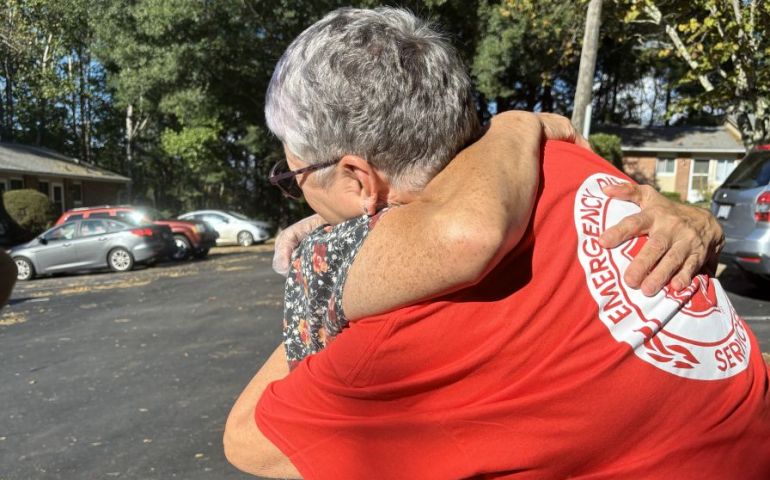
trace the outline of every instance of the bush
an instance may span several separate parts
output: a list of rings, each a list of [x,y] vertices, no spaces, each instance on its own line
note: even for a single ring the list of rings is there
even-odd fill
[[[589,136],[589,141],[594,151],[600,156],[606,159],[614,166],[623,172],[623,157],[621,147],[621,140],[619,136],[610,134],[598,133]]]
[[[676,192],[664,191],[659,192],[665,197],[671,200],[678,202],[682,202],[682,199],[680,194]]]
[[[7,191],[4,193],[3,198],[6,210],[13,220],[27,233],[29,237],[34,237],[46,229],[52,221],[52,206],[47,196],[35,190],[29,189]]]

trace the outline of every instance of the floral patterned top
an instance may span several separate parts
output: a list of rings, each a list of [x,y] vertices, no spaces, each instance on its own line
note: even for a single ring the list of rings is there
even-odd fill
[[[285,285],[283,335],[286,354],[290,369],[294,368],[302,359],[323,349],[348,323],[342,308],[342,293],[349,269],[369,232],[386,209],[373,216],[365,215],[348,220],[335,226],[325,225],[312,231],[293,252],[290,270]]]

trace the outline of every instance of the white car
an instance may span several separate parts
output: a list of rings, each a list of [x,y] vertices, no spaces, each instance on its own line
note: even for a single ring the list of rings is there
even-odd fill
[[[216,241],[217,245],[232,244],[238,244],[244,246],[249,246],[255,243],[261,243],[268,239],[271,235],[272,227],[269,223],[251,219],[237,212],[216,210],[199,210],[186,213],[177,217],[182,220],[200,220],[206,223],[220,235]]]

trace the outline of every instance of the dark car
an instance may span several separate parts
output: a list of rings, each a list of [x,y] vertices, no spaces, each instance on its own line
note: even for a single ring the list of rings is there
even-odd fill
[[[770,145],[754,149],[745,157],[714,194],[712,198],[712,211],[724,229],[725,237],[725,245],[720,258],[721,263],[738,265],[750,279],[762,283],[770,280],[770,186]]]
[[[96,269],[108,267],[114,271],[122,272],[131,270],[136,263],[151,263],[162,255],[171,236],[170,228],[164,226],[150,225],[136,226],[113,219],[91,219],[70,222],[51,228],[38,237],[25,244],[12,248],[9,252],[17,267],[19,280],[29,280],[38,275]]]

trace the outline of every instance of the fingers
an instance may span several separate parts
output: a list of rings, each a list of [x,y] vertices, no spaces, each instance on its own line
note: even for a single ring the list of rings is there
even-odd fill
[[[697,265],[697,260],[693,263],[693,258],[685,257],[691,252],[686,243],[678,243],[669,247],[664,244],[665,240],[652,242],[653,251],[645,261],[650,261],[655,255],[661,255],[659,259],[642,280],[640,288],[645,295],[652,296],[656,294],[668,284],[676,291],[683,289],[690,283],[693,265]]]
[[[627,284],[633,288],[640,288],[645,295],[653,296],[668,283],[674,290],[680,290],[688,286],[707,261],[713,260],[723,241],[723,231],[711,215],[700,209],[675,202],[664,197],[651,187],[627,183],[604,186],[603,192],[611,198],[632,202],[640,206],[643,211],[625,218],[604,232],[598,241],[605,248],[614,248],[637,236],[650,235],[647,241],[627,269],[624,278]]]
[[[674,290],[679,291],[687,287],[692,281],[698,271],[701,267],[702,261],[698,256],[692,254],[685,262],[681,269],[674,277],[671,282],[671,285]]]
[[[579,136],[569,119],[560,115],[549,113],[536,113],[537,116],[541,123],[545,137],[550,140],[558,140],[576,143],[577,137]]]
[[[305,237],[316,228],[326,223],[320,215],[316,214],[305,218],[291,225],[282,231],[276,236],[272,266],[273,270],[284,277],[288,275],[290,268],[292,253]]]
[[[298,244],[293,234],[288,230],[284,230],[276,237],[274,249],[274,254],[272,262],[272,267],[275,272],[285,277],[288,276],[291,262],[291,256],[294,249]]]
[[[636,237],[647,234],[651,230],[654,220],[653,216],[648,214],[648,212],[643,211],[636,214],[630,215],[624,218],[615,225],[605,230],[599,238],[600,245],[605,248],[615,248],[624,242]]]
[[[575,144],[592,152],[593,152],[593,149],[589,141],[581,135],[577,134],[575,138]]]
[[[673,274],[670,270],[674,268],[678,271],[678,266],[671,265],[676,262],[676,256],[667,256],[666,261],[661,261],[665,255],[670,254],[670,247],[666,239],[658,236],[649,238],[627,269],[624,276],[626,283],[633,288],[641,288],[646,295],[652,295],[665,285]]]
[[[619,200],[629,201],[641,206],[645,196],[643,186],[629,183],[623,183],[619,184],[611,184],[607,185],[602,189],[605,194],[612,198]]]

